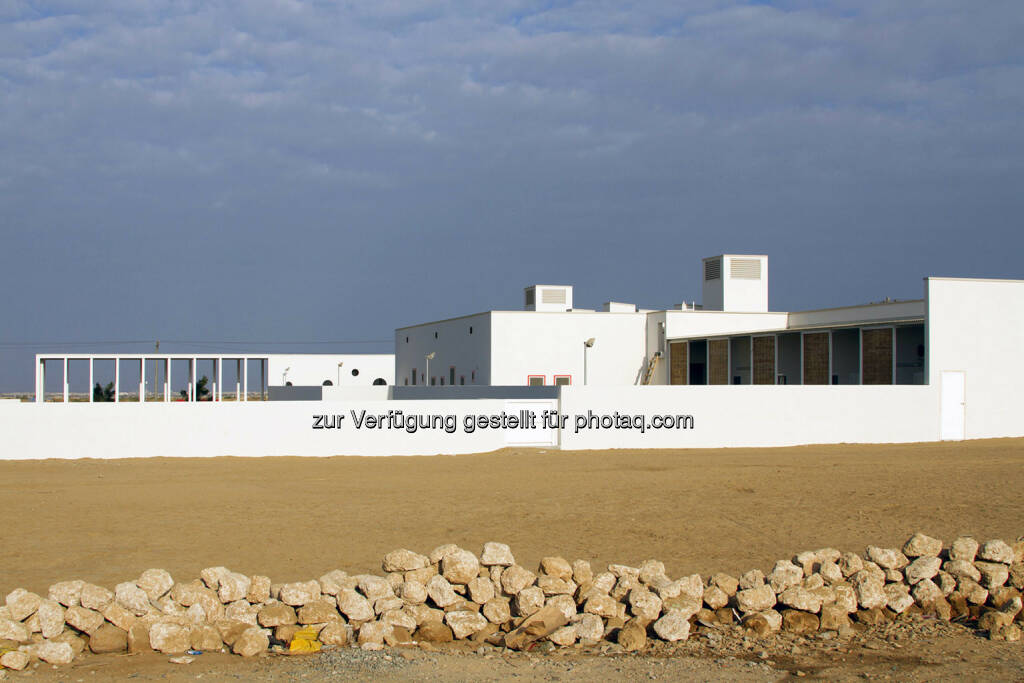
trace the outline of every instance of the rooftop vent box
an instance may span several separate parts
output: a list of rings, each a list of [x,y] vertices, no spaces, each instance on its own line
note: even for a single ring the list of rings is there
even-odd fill
[[[768,284],[767,255],[740,255],[724,254],[703,259],[703,309],[731,312],[768,312]]]
[[[602,309],[605,312],[637,312],[637,305],[633,304],[617,302],[604,302]]]
[[[573,299],[572,286],[560,285],[534,285],[524,289],[525,299],[524,310],[543,312],[565,312],[572,309]]]

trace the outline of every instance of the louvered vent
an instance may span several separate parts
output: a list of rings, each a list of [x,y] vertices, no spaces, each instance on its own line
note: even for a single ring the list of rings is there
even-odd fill
[[[542,290],[541,301],[544,304],[566,304],[566,291],[563,289],[546,288]]]
[[[716,259],[714,260],[709,260],[704,262],[704,277],[705,281],[716,280],[721,278],[721,259]]]
[[[730,264],[730,274],[731,278],[742,279],[750,279],[757,280],[761,279],[761,262],[759,259],[737,258],[732,258]]]
[[[533,306],[535,302],[535,289],[532,287],[525,289],[525,306],[528,307]]]

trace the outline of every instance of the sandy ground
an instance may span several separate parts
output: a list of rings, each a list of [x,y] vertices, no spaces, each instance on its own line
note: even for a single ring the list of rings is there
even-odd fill
[[[422,552],[449,541],[477,551],[489,539],[510,543],[520,564],[533,568],[544,554],[632,564],[651,557],[664,561],[671,575],[770,568],[775,560],[824,546],[860,551],[868,544],[897,545],[918,529],[947,541],[960,534],[1014,539],[1024,532],[1024,439],[956,443],[872,446],[850,445],[768,449],[571,452],[508,450],[483,455],[394,458],[236,458],[0,462],[0,503],[7,514],[0,555],[0,595],[20,586],[43,593],[56,580],[80,578],[111,587],[151,567],[164,567],[180,580],[196,577],[202,567],[222,564],[240,572],[267,574],[277,582],[316,578],[331,569],[379,572],[383,553],[402,546]],[[411,675],[418,662],[402,670]]]

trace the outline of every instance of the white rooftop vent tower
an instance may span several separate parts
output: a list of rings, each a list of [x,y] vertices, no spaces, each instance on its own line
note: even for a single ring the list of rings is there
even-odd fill
[[[557,285],[535,285],[525,288],[525,303],[524,310],[543,312],[565,312],[571,310],[573,306],[573,286]]]
[[[703,309],[732,312],[768,312],[768,284],[767,255],[738,255],[724,254],[703,259]]]

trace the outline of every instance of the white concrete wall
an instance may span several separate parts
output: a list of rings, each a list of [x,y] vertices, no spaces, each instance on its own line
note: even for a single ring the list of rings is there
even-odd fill
[[[785,331],[790,314],[783,312],[757,313],[710,311],[664,311],[668,339],[689,338],[697,339],[724,335],[772,331]]]
[[[0,431],[3,435],[2,459],[178,457],[255,456],[412,455],[477,453],[503,448],[506,444],[555,445],[554,431],[477,429],[472,434],[464,431],[465,416],[514,414],[525,407],[540,410],[557,406],[556,400],[530,402],[497,400],[390,401],[346,401],[217,403],[87,403],[51,404],[21,403],[0,406]],[[390,409],[419,414],[454,415],[456,430],[450,434],[442,430],[419,430],[355,428],[350,410],[365,410],[370,414],[387,414]],[[341,429],[313,429],[313,415],[344,415]]]
[[[456,385],[464,375],[466,385],[491,383],[491,313],[481,313],[473,315],[420,325],[398,328],[395,333],[396,360],[395,364],[396,384],[402,386],[411,385],[411,373],[414,368],[417,373],[417,385],[430,385],[430,378],[426,376],[426,355],[432,352],[437,355],[430,362],[430,373],[437,379],[438,385],[443,377],[445,385],[449,384],[451,366],[455,366]]]
[[[268,356],[268,386],[284,386],[286,382],[290,382],[295,386],[321,386],[325,380],[330,380],[334,386],[371,386],[376,379],[383,378],[389,386],[394,384],[395,358],[394,354],[273,354]],[[337,366],[339,362],[343,363],[340,374]],[[286,367],[288,371],[285,380],[283,377]],[[353,370],[358,370],[357,376],[352,374]]]
[[[560,411],[569,418],[559,437],[561,449],[740,447],[786,446],[803,444],[916,442],[938,440],[939,393],[937,387],[921,386],[741,386],[601,387],[574,387],[561,390]],[[694,428],[690,430],[587,429],[574,433],[575,415],[587,416],[588,410],[598,415],[642,415],[646,425],[654,415],[693,415]]]
[[[591,337],[596,339],[594,346],[587,350],[587,380],[589,384],[620,386],[637,384],[642,374],[646,360],[645,343],[646,313],[569,312],[563,313],[546,313],[494,311],[492,315],[492,356],[491,383],[495,385],[527,385],[529,375],[544,375],[546,385],[554,384],[554,375],[570,375],[572,385],[583,385],[584,341]]]
[[[852,306],[796,312],[789,312],[789,327],[800,327],[816,325],[835,325],[876,320],[889,321],[912,318],[923,318],[925,313],[925,304],[924,300],[909,301]]]
[[[1020,361],[1024,343],[1024,281],[934,278],[926,278],[928,318],[926,322],[928,381],[938,391],[943,370],[965,372],[966,395],[965,438],[1024,436],[1024,367]]]

